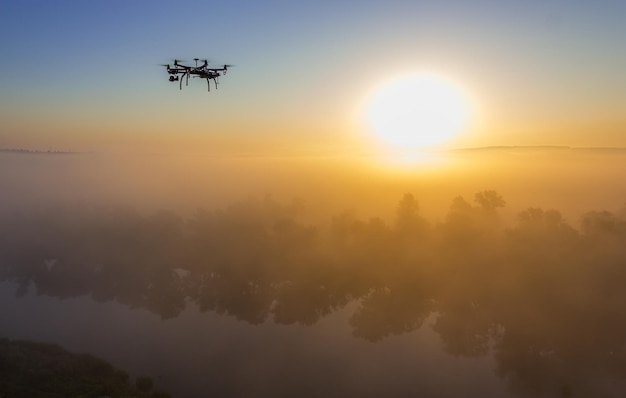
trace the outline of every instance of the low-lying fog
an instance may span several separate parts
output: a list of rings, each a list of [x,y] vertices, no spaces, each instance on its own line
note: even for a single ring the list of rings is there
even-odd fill
[[[155,314],[166,323],[185,316],[192,307],[200,313],[221,314],[272,333],[267,324],[313,326],[339,313],[354,339],[378,344],[430,327],[439,340],[426,343],[455,358],[494,358],[493,374],[505,381],[510,391],[531,396],[577,396],[616,397],[623,393],[626,367],[626,216],[626,151],[553,148],[504,148],[446,153],[438,164],[416,169],[384,167],[365,158],[359,160],[306,158],[290,159],[239,158],[233,159],[155,155],[125,157],[101,154],[40,154],[0,153],[1,218],[0,223],[0,280],[12,283],[19,298],[33,293],[58,298],[90,297],[97,302],[113,302]],[[188,374],[200,374],[229,396],[245,396],[256,389],[242,387],[240,377],[271,394],[300,392],[309,379],[297,370],[314,354],[302,352],[304,344],[283,358],[254,355],[265,350],[250,343],[251,351],[226,353],[222,347],[203,355],[232,363],[231,374],[222,369],[218,380],[188,364]],[[327,368],[323,349],[315,351],[321,365],[313,377],[334,379],[332,385],[316,385],[317,396],[340,392],[342,396],[363,396],[365,390],[412,396],[419,390],[386,345],[379,351],[363,346],[355,348],[339,339],[325,345],[327,352],[346,354],[349,346],[385,366],[366,372],[362,363],[347,360],[340,368]],[[504,394],[490,382],[476,384],[466,380],[451,390],[428,383],[428,396],[456,396],[462,390],[493,397]],[[170,391],[188,391],[194,380],[165,383]],[[244,358],[259,372],[244,373],[236,364]],[[446,375],[450,365],[431,363],[433,374]],[[372,389],[346,376],[358,370]],[[415,355],[428,369],[429,356]],[[390,373],[378,378],[383,367]]]
[[[471,199],[476,191],[495,190],[505,198],[507,205],[500,211],[507,221],[514,220],[518,212],[532,206],[559,210],[570,222],[577,223],[582,213],[591,210],[619,210],[626,201],[626,150],[529,147],[525,148],[496,148],[447,152],[434,155],[434,161],[415,165],[397,165],[366,156],[360,158],[322,157],[267,158],[259,157],[235,157],[231,158],[194,155],[121,155],[94,153],[80,154],[61,154],[0,152],[0,185],[2,193],[2,207],[34,205],[39,207],[55,203],[118,204],[135,207],[139,210],[165,209],[187,213],[198,208],[211,209],[223,208],[231,203],[251,198],[261,199],[270,196],[281,203],[297,199],[307,208],[303,216],[316,223],[328,221],[330,216],[348,210],[364,217],[392,218],[395,205],[405,193],[412,193],[420,204],[421,215],[434,222],[442,219],[456,195]]]

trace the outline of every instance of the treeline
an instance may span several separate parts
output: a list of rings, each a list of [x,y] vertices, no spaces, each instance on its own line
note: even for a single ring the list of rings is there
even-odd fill
[[[39,150],[19,148],[0,148],[0,153],[5,152],[5,153],[28,154],[63,154],[61,155],[70,154],[77,154],[78,152],[67,151],[51,150],[44,150],[46,151]]]
[[[199,210],[188,219],[168,210],[145,214],[127,207],[59,206],[36,211],[6,214],[0,224],[0,277],[17,282],[19,296],[33,283],[38,293],[58,297],[90,295],[97,301],[116,300],[129,306],[143,308],[167,318],[178,316],[188,303],[254,324],[266,322],[309,324],[355,300],[360,304],[349,320],[356,337],[374,341],[420,328],[427,317],[436,313],[435,329],[449,353],[466,357],[494,353],[500,373],[519,389],[600,397],[597,382],[608,377],[619,381],[626,372],[626,234],[626,218],[604,210],[585,213],[576,227],[568,223],[557,210],[529,208],[521,212],[514,225],[503,226],[497,213],[506,203],[496,191],[481,191],[470,201],[460,197],[453,199],[445,219],[434,223],[421,216],[418,201],[409,193],[398,202],[394,220],[360,219],[349,213],[335,215],[328,223],[313,225],[300,221],[302,207],[297,203],[279,203],[269,199],[244,201],[219,210]]]

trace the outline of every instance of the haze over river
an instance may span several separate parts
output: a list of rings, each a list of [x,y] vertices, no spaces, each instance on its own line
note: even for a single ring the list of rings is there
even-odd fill
[[[0,337],[55,343],[71,351],[93,354],[134,375],[147,375],[175,397],[301,396],[306,397],[622,397],[626,389],[626,229],[623,184],[625,157],[622,152],[542,149],[504,154],[509,180],[486,167],[432,179],[421,171],[394,179],[373,173],[369,179],[349,168],[307,184],[283,185],[274,198],[259,191],[262,181],[236,186],[213,170],[204,176],[215,176],[208,188],[185,184],[182,161],[156,157],[147,165],[131,159],[102,168],[104,159],[95,155],[0,154],[3,167],[0,181],[5,195],[0,214]],[[293,168],[275,168],[277,160],[247,160],[223,170],[248,182],[260,162],[280,181],[296,181],[307,162],[291,160]],[[145,169],[172,171],[158,179],[132,184]],[[154,194],[170,182],[177,187],[178,202]],[[339,193],[328,188],[339,187],[350,172],[356,183]],[[388,192],[399,194],[391,204],[375,190],[386,184]],[[470,153],[454,156],[484,159],[502,154]],[[194,209],[195,200],[212,196],[221,198]],[[290,187],[299,194],[297,199],[286,199]],[[541,159],[552,162],[538,174]],[[545,189],[560,176],[558,189]],[[197,168],[188,169],[196,178],[204,173]],[[110,176],[111,186],[98,186]],[[328,203],[319,191],[328,189]],[[323,215],[334,203],[336,212]],[[445,205],[437,198],[448,195]]]

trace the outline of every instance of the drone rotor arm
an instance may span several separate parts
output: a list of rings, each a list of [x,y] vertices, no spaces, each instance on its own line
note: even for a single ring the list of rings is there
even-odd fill
[[[219,84],[219,77],[223,74],[225,75],[229,67],[234,65],[225,64],[221,67],[208,68],[208,59],[194,58],[195,66],[190,66],[181,64],[182,60],[174,59],[174,63],[172,67],[170,64],[162,64],[170,75],[170,81],[179,81],[179,90],[182,90],[183,78],[185,81],[185,85],[188,86],[190,76],[193,78],[199,77],[207,80],[207,90],[210,91],[210,80],[213,80],[215,85],[215,89],[217,89]],[[198,61],[202,61],[202,64],[198,65]]]

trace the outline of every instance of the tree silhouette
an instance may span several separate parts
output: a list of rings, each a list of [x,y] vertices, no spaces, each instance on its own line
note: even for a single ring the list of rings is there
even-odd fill
[[[530,395],[569,396],[608,396],[605,385],[625,387],[623,380],[626,369],[626,265],[626,221],[621,214],[595,210],[582,216],[579,230],[569,224],[558,210],[531,207],[521,211],[516,221],[504,228],[497,213],[506,201],[495,191],[487,190],[476,193],[473,204],[460,197],[453,198],[445,218],[431,225],[421,216],[417,199],[410,193],[402,195],[391,223],[378,217],[361,219],[350,213],[335,215],[329,222],[312,225],[300,221],[301,203],[280,204],[269,198],[239,202],[218,210],[199,210],[186,219],[169,210],[143,214],[132,207],[114,206],[91,207],[62,205],[25,212],[3,213],[0,225],[0,279],[15,281],[18,295],[26,295],[31,285],[41,294],[57,297],[88,295],[99,301],[115,300],[125,305],[150,311],[166,319],[179,315],[192,302],[203,311],[211,311],[254,324],[268,322],[309,325],[353,302],[356,309],[349,319],[355,337],[373,341],[419,329],[430,316],[434,321],[434,329],[449,354],[468,357],[493,354],[500,374],[518,392]]]

